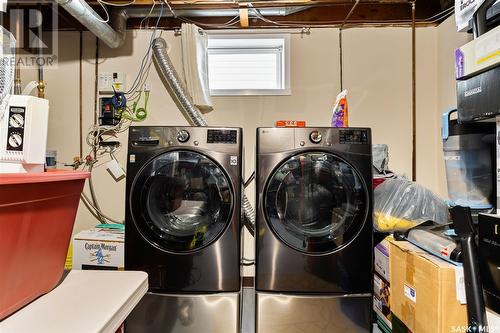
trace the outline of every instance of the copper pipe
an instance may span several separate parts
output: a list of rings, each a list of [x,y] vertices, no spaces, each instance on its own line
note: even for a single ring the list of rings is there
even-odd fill
[[[46,86],[44,80],[43,66],[43,62],[39,60],[43,57],[43,53],[42,49],[41,44],[39,41],[38,48],[38,80],[38,86],[37,84],[38,96],[40,98],[45,98],[45,88]],[[38,37],[41,41],[43,32],[41,23],[38,28]],[[40,3],[38,7],[38,9],[41,16],[42,14],[42,7]]]
[[[20,60],[19,62],[18,52],[16,50],[16,64],[15,69],[14,90],[14,94],[19,96],[22,92],[21,81]],[[15,35],[17,39],[18,37],[22,35],[20,18],[19,15],[16,15]],[[19,9],[19,6],[16,8]]]

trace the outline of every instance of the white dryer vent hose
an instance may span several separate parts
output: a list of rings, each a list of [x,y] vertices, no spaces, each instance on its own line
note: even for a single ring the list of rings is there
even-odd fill
[[[162,77],[167,90],[179,109],[192,125],[201,127],[208,126],[207,122],[200,110],[193,104],[191,96],[187,93],[182,80],[179,77],[168,55],[168,49],[166,41],[163,38],[159,37],[154,39],[152,47],[153,51],[153,57]],[[255,232],[255,214],[254,210],[245,194],[243,194],[242,207],[244,214],[244,224],[253,236]]]

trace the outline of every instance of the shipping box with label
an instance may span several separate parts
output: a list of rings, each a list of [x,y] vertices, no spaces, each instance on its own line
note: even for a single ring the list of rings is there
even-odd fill
[[[113,270],[124,270],[124,230],[100,229],[91,229],[82,231],[74,236],[73,243],[73,269],[90,269]]]
[[[467,319],[466,306],[463,297],[464,290],[462,278],[454,265],[425,252],[407,241],[391,241],[390,252],[391,309],[394,314],[414,333],[449,333],[467,325]]]

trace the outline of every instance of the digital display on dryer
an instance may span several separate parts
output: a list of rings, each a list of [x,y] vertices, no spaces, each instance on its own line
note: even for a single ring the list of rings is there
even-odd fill
[[[368,142],[368,131],[364,130],[340,130],[339,133],[339,140],[340,144],[367,144]]]
[[[235,130],[208,130],[207,135],[207,143],[221,143],[236,144],[237,142],[237,131]]]

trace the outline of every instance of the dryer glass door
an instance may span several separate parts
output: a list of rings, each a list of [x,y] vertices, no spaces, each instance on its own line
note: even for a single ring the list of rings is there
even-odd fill
[[[368,210],[368,192],[365,184],[358,172],[348,162],[336,155],[324,152],[305,152],[291,157],[282,162],[271,176],[267,184],[264,200],[264,209],[267,220],[277,237],[289,246],[296,250],[308,253],[324,253],[336,250],[348,243],[356,237],[365,222]]]
[[[233,200],[233,193],[227,176],[219,165],[214,161],[201,153],[190,151],[171,151],[158,156],[150,161],[143,167],[134,181],[131,193],[131,203],[133,219],[139,231],[150,243],[163,250],[173,252],[187,252],[196,250],[204,247],[215,241],[229,223],[232,214]]]

